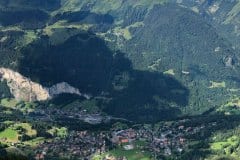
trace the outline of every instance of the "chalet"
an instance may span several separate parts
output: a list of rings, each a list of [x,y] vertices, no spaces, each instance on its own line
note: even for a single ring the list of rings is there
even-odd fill
[[[167,155],[171,155],[172,153],[170,148],[166,148],[165,150],[164,148],[164,154]]]
[[[178,127],[179,130],[183,130],[184,128],[184,126],[182,125]]]
[[[132,139],[136,138],[136,134],[135,130],[131,129],[127,130],[127,136]]]
[[[134,149],[134,147],[131,143],[130,145],[126,145],[122,147],[126,150],[130,150]]]
[[[36,154],[35,159],[38,160],[44,160],[44,155],[42,154]]]
[[[179,140],[180,144],[184,144],[185,142],[185,138],[182,138],[182,136]]]
[[[125,143],[129,143],[129,139],[121,137],[119,139],[119,143],[121,144]]]
[[[188,127],[186,130],[186,132],[188,132],[192,131],[192,127]]]
[[[105,159],[108,160],[116,160],[116,158],[115,157],[110,155],[106,155]]]

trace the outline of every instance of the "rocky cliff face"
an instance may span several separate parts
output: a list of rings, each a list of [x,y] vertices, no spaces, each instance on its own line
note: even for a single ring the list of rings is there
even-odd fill
[[[85,94],[81,94],[79,90],[79,89],[73,87],[67,83],[66,82],[62,82],[57,84],[49,88],[47,88],[47,90],[51,98],[52,97],[57,96],[57,95],[66,93],[69,94],[74,94],[85,97],[87,99],[91,98],[90,97],[89,95]]]
[[[49,88],[44,87],[41,85],[37,83],[33,82],[29,79],[23,76],[17,72],[15,72],[9,69],[4,68],[0,68],[0,76],[1,80],[6,80],[11,92],[14,97],[19,100],[30,101],[40,101],[50,99],[53,97],[63,93],[76,94],[80,96],[82,96],[82,95],[79,90],[69,85],[68,83],[64,82],[56,84]],[[83,95],[84,97],[89,98],[89,96],[85,95]]]
[[[38,100],[45,100],[49,98],[50,98],[50,94],[49,94],[47,89],[46,89],[40,85],[31,81],[31,80],[25,77],[24,77],[18,73],[13,71],[9,69],[4,68],[0,68],[0,72],[1,78],[6,80],[12,94],[16,99],[21,100],[31,101]]]

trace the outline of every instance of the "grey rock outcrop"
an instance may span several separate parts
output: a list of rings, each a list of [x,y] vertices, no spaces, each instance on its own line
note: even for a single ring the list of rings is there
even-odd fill
[[[6,80],[7,82],[8,87],[9,87],[12,94],[17,100],[32,101],[42,101],[50,99],[60,94],[66,93],[71,94],[75,94],[81,96],[83,96],[88,99],[90,98],[88,95],[84,94],[82,95],[79,90],[79,89],[73,87],[67,83],[65,82],[60,83],[56,84],[49,88],[45,87],[44,87],[40,84],[31,81],[30,79],[23,76],[17,72],[14,71],[6,68],[0,68],[0,79],[2,80]]]

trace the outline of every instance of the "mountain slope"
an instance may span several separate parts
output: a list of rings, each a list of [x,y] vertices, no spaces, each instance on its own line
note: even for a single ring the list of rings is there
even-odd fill
[[[135,67],[141,70],[150,70],[162,72],[173,70],[172,76],[179,80],[192,91],[194,96],[201,98],[200,103],[202,104],[194,104],[197,99],[190,99],[190,106],[198,108],[197,105],[201,105],[201,109],[215,105],[219,105],[224,102],[218,99],[219,96],[225,96],[225,88],[221,89],[215,88],[209,88],[211,85],[211,81],[218,82],[222,82],[226,83],[226,88],[231,87],[237,87],[235,81],[231,78],[239,76],[239,69],[238,52],[231,48],[231,44],[229,42],[218,35],[214,27],[207,23],[202,18],[188,10],[180,7],[170,5],[168,6],[156,6],[143,21],[144,25],[143,27],[135,28],[132,34],[133,38],[125,43],[123,49],[126,53],[128,51],[130,59],[133,61]],[[217,90],[218,95],[214,94]],[[204,96],[205,93],[207,97]]]
[[[156,120],[176,117],[186,115],[201,114],[224,105],[240,94],[239,88],[239,38],[238,31],[239,1],[232,1],[228,3],[224,1],[156,0],[149,1],[145,0],[136,1],[130,0],[105,0],[101,1],[93,0],[85,0],[81,1],[71,0],[34,1],[30,2],[22,0],[1,1],[0,6],[8,8],[0,12],[1,29],[0,33],[1,53],[0,67],[10,68],[18,72],[45,87],[49,87],[58,83],[65,82],[85,93],[90,93],[97,102],[99,107],[107,113],[133,120]],[[21,18],[9,19],[16,16],[17,14]]]

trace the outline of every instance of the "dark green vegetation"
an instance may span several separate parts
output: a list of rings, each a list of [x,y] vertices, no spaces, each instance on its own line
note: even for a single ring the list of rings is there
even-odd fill
[[[220,160],[222,159],[231,160],[235,160],[239,159],[239,148],[238,150],[239,144],[239,116],[232,116],[214,115],[210,116],[202,116],[196,117],[189,122],[184,124],[184,125],[189,126],[196,126],[200,125],[205,126],[208,124],[214,123],[217,124],[209,127],[206,127],[202,130],[200,134],[195,135],[187,137],[194,141],[189,145],[189,150],[182,155],[180,159],[187,159],[190,157],[191,159],[195,159],[199,160],[203,158],[208,159]]]
[[[42,12],[39,10],[29,10],[19,11],[13,10],[15,11],[2,11],[0,15],[1,23],[3,26],[16,25],[22,23],[21,25],[22,25],[27,28],[32,28],[30,27],[36,28],[36,26],[40,26],[44,24],[48,18],[48,17],[47,13]],[[28,27],[28,24],[32,24],[30,25]]]
[[[150,69],[151,70],[163,72],[172,69],[174,77],[181,81],[184,85],[188,87],[191,93],[188,106],[186,110],[189,114],[202,112],[207,110],[215,105],[221,105],[226,99],[226,89],[220,87],[213,88],[209,88],[211,85],[210,81],[222,82],[222,81],[226,82],[226,87],[236,87],[234,81],[229,78],[233,75],[236,76],[240,75],[237,71],[238,65],[236,52],[232,49],[230,44],[224,39],[217,34],[215,29],[196,14],[184,8],[181,8],[174,5],[170,5],[166,6],[157,6],[153,8],[147,17],[143,20],[144,27],[137,28],[132,32],[137,34],[132,39],[124,44],[125,45],[131,59],[133,60],[134,66],[139,69],[144,70]],[[224,60],[231,56],[233,62],[230,66],[226,66]],[[222,50],[217,53],[214,50],[219,46]],[[219,97],[225,97],[220,100]],[[160,62],[156,63],[157,59]],[[237,67],[234,69],[231,67]]]
[[[0,7],[3,8],[13,8],[22,9],[29,8],[40,9],[48,11],[52,11],[57,9],[61,6],[60,3],[61,3],[60,0],[34,0],[30,1],[24,0],[2,0],[0,3]]]
[[[7,97],[11,97],[11,92],[10,94],[9,88],[6,83],[5,81],[1,82],[0,83],[0,97],[2,98]]]
[[[61,6],[60,5],[60,1],[58,0],[52,0],[48,1],[46,0],[42,1],[38,0],[34,0],[30,2],[26,0],[13,0],[7,1],[9,0],[4,0],[0,2],[0,24],[3,26],[9,26],[16,25],[20,26],[25,29],[35,28],[33,29],[35,29],[43,27],[46,23],[49,18],[47,11],[50,11],[56,9]]]
[[[106,98],[113,98],[109,102],[105,100],[99,100],[99,103],[102,102],[102,109],[108,113],[117,116],[124,117],[128,115],[130,120],[143,120],[157,120],[177,116],[178,112],[180,112],[179,106],[185,106],[188,102],[188,90],[170,76],[166,76],[161,73],[142,71],[138,71],[133,69],[130,61],[124,57],[124,54],[119,52],[113,53],[105,46],[103,41],[98,38],[93,34],[89,33],[82,33],[71,38],[61,45],[55,46],[48,45],[48,39],[44,38],[24,50],[25,56],[21,62],[19,70],[25,75],[31,76],[33,80],[45,85],[52,85],[56,83],[64,81],[68,82],[77,88],[81,88],[81,92],[94,94],[92,96],[97,96],[104,92],[110,95],[102,95]],[[177,90],[182,93],[174,93],[173,90]],[[173,106],[169,106],[168,102],[172,102]],[[42,68],[40,71],[38,67]]]
[[[212,110],[217,106],[225,105],[234,96],[238,96],[238,78],[239,74],[238,51],[224,35],[220,34],[214,26],[213,22],[187,8],[182,7],[174,3],[157,2],[153,1],[149,2],[143,1],[134,4],[130,1],[108,2],[108,8],[101,2],[94,1],[70,2],[63,2],[61,7],[59,1],[46,2],[42,1],[27,2],[22,1],[15,4],[6,2],[1,5],[10,8],[1,12],[4,18],[1,19],[3,26],[1,48],[1,66],[12,68],[35,81],[47,86],[60,82],[65,81],[78,88],[81,92],[90,94],[94,97],[102,97],[97,99],[98,106],[104,111],[113,115],[128,118],[132,120],[156,120],[173,118],[177,116],[199,114]],[[16,21],[9,16],[17,17],[13,14],[18,14]],[[193,4],[185,2],[188,7]],[[210,2],[205,5],[211,6]],[[204,7],[200,4],[199,8]]]
[[[91,95],[91,99],[87,100],[82,97],[65,95],[42,104],[66,109],[78,105],[88,112],[103,112],[107,114],[137,122],[156,122],[160,120],[173,120],[185,116],[194,116],[214,114],[238,115],[240,102],[239,78],[240,30],[239,16],[240,10],[240,4],[239,0],[226,1],[222,0],[211,0],[195,1],[185,0],[181,1],[169,0],[140,0],[136,1],[130,0],[53,0],[0,0],[0,67],[10,68],[47,87],[64,81],[79,89],[83,93]],[[219,132],[216,140],[210,140],[212,135],[204,133],[202,139],[195,140],[202,142],[204,138],[208,137],[207,142],[202,144],[197,144],[190,153],[186,153],[186,157],[192,154],[199,158],[213,153],[205,153],[206,148],[214,149],[214,154],[227,149],[222,155],[236,157],[235,153],[239,144],[234,143],[230,140],[238,130],[233,128],[237,126],[231,128],[226,137]],[[0,85],[0,98],[12,97],[5,81],[4,80]],[[60,122],[72,129],[83,129],[68,119]],[[89,125],[82,123],[85,128],[90,129]],[[202,146],[204,153],[198,151]],[[223,115],[215,119],[221,119]]]

